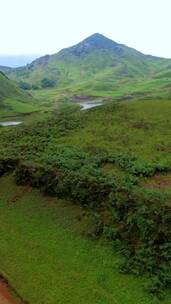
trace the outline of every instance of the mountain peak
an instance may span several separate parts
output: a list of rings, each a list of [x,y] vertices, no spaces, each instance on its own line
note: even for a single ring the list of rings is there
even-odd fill
[[[103,35],[99,33],[96,33],[92,35],[85,39],[81,42],[80,43],[80,44],[89,43],[94,46],[98,48],[107,48],[107,49],[116,47],[117,43],[108,38]]]
[[[92,35],[85,39],[75,46],[75,48],[80,48],[80,47],[86,50],[91,49],[112,49],[116,47],[117,45],[117,43],[106,37],[99,33],[96,33]]]
[[[78,57],[80,57],[90,53],[94,51],[101,50],[113,50],[115,49],[120,45],[110,39],[99,33],[94,33],[94,34],[88,37],[79,43],[67,49],[62,50],[59,54],[63,56],[68,55],[68,53]]]

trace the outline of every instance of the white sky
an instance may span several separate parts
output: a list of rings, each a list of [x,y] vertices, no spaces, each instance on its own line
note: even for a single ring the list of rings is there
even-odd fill
[[[47,54],[55,53],[61,49],[72,45],[92,34],[96,32],[101,33],[117,42],[122,43],[135,48],[142,52],[158,56],[168,57],[171,58],[171,23],[171,0],[0,0],[0,54]]]

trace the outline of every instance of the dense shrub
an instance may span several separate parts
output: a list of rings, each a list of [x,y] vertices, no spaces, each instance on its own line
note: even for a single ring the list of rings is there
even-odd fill
[[[0,176],[1,176],[6,173],[14,170],[18,164],[18,160],[14,158],[2,158],[4,159],[0,159]]]
[[[27,184],[31,185],[33,187],[40,187],[42,184],[42,178],[45,171],[44,167],[27,163],[19,163],[19,164],[16,169],[15,172],[16,181],[17,183],[22,185]]]
[[[107,198],[111,190],[117,187],[114,180],[112,181],[100,175],[98,171],[94,172],[94,176],[90,175],[88,171],[83,174],[80,172],[74,172],[74,171],[49,168],[45,168],[41,166],[31,165],[26,163],[22,164],[20,163],[15,172],[16,180],[17,184],[28,184],[34,187],[41,187],[46,194],[51,194],[66,197],[64,196],[68,196],[77,202],[83,205],[88,205],[92,207],[99,207],[103,201]]]
[[[113,219],[112,228],[111,227],[106,228],[106,234],[115,241],[113,242],[122,244],[122,251],[126,257],[126,262],[123,267],[127,271],[133,272],[136,274],[144,274],[146,271],[158,279],[154,283],[158,285],[158,290],[156,289],[156,285],[154,284],[150,287],[152,292],[156,291],[159,293],[164,287],[171,287],[171,272],[169,272],[171,264],[171,208],[168,202],[168,196],[159,191],[150,191],[144,189],[127,193],[113,193],[110,195],[109,206]]]
[[[47,78],[43,78],[41,82],[42,89],[43,88],[51,88],[55,86],[56,84],[57,83],[53,80]]]
[[[32,87],[31,84],[24,82],[20,82],[19,85],[20,88],[24,90],[31,90]]]

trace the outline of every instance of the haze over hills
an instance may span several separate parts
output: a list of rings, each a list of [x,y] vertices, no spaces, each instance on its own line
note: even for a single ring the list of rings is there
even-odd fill
[[[171,70],[171,60],[143,54],[134,49],[113,41],[100,34],[96,33],[74,46],[62,50],[56,54],[43,56],[35,60],[26,66],[14,69],[10,69],[2,67],[1,68],[9,77],[17,82],[23,89],[57,88],[55,89],[67,88],[71,91],[71,95],[75,92],[86,95],[110,95],[115,94],[116,96],[137,95],[148,95],[155,94],[159,95],[161,90],[167,97],[170,93],[170,89],[169,85]],[[162,83],[158,84],[157,78],[162,79]],[[163,85],[165,89],[163,92]]]
[[[13,67],[13,68],[17,67],[24,66],[30,63],[34,60],[40,56],[37,54],[29,55],[29,54],[27,55],[0,55],[0,66]]]

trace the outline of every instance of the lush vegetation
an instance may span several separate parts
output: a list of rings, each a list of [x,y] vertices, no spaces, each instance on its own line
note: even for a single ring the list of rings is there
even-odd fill
[[[116,303],[123,304],[157,304],[161,303],[166,304],[170,303],[169,296],[162,302],[144,292],[144,288],[148,283],[148,279],[136,278],[134,276],[122,274],[119,270],[120,258],[109,245],[99,240],[94,240],[86,237],[87,231],[92,232],[93,230],[94,221],[88,211],[72,204],[68,201],[55,198],[45,197],[38,192],[28,187],[16,186],[11,175],[0,179],[0,220],[1,226],[0,235],[1,239],[0,254],[0,268],[5,274],[11,284],[17,291],[21,298],[25,299],[30,303],[44,303],[48,304],[55,303],[78,303],[85,304],[89,303],[96,304]]]

